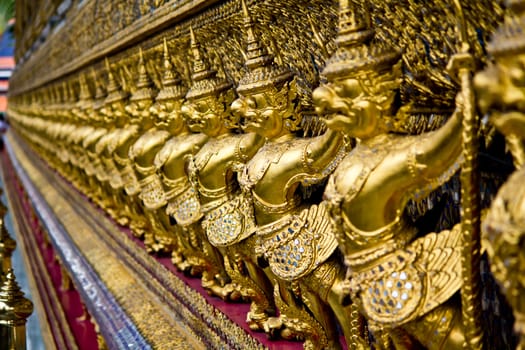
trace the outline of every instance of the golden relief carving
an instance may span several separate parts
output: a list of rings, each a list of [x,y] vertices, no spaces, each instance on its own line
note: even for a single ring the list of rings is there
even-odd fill
[[[523,177],[525,125],[521,109],[523,2],[509,1],[506,17],[489,45],[485,45],[504,13],[500,4],[486,0],[470,3],[453,0],[433,2],[340,0],[338,9],[332,1],[314,0],[308,6],[296,1],[226,1],[208,8],[167,29],[142,32],[135,26],[167,15],[166,6],[183,7],[186,1],[138,1],[125,5],[122,1],[95,8],[89,0],[66,25],[70,29],[88,28],[89,35],[66,52],[67,40],[52,50],[49,71],[33,82],[23,82],[30,73],[43,72],[44,62],[26,61],[13,81],[14,88],[8,116],[19,134],[49,163],[121,225],[128,226],[136,237],[143,239],[148,253],[171,255],[173,265],[190,276],[199,276],[207,292],[228,301],[241,300],[251,302],[246,321],[252,330],[286,338],[303,340],[305,349],[338,349],[342,332],[349,348],[403,348],[456,349],[497,343],[481,320],[488,312],[481,300],[490,286],[481,280],[479,232],[481,206],[495,193],[487,183],[501,181],[502,171],[477,167],[477,154],[490,154],[491,125],[504,136],[517,170],[501,189],[485,219],[484,233],[491,269],[513,309],[517,334],[524,335],[520,296],[521,222],[523,199],[519,184]],[[105,51],[71,60],[98,42]],[[114,54],[126,40],[116,38],[127,32],[133,45]],[[488,124],[479,130],[478,111],[489,115]],[[487,147],[478,145],[478,137],[486,137]],[[461,199],[462,214],[453,214]],[[81,20],[82,14],[97,14]]]

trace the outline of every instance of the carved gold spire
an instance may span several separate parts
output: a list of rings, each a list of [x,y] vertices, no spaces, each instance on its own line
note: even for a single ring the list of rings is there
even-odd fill
[[[255,24],[251,16],[244,0],[241,1],[244,19],[244,25],[247,38],[247,48],[245,65],[248,71],[240,80],[236,91],[241,94],[246,94],[251,92],[263,90],[271,86],[275,86],[292,79],[292,74],[289,69],[276,65],[272,56],[268,54],[267,50],[261,43],[254,30]]]
[[[79,93],[78,100],[75,107],[81,110],[88,107],[92,102],[92,95],[87,84],[87,82],[85,74],[81,74],[79,78]],[[76,112],[75,112],[77,116],[82,116]]]
[[[96,71],[92,68],[92,72],[93,80],[95,84],[95,97],[94,95],[95,100],[99,100],[104,98],[106,94],[103,88],[101,83],[98,80]]]
[[[24,297],[24,293],[22,291],[15,278],[14,271],[10,268],[7,272],[6,277],[0,288],[0,309],[2,312],[0,315],[0,325],[7,326],[13,328],[22,327],[25,334],[25,325],[27,318],[33,313],[33,305],[31,301]],[[21,339],[11,338],[11,341],[17,342],[22,340],[25,344],[25,335]],[[15,344],[9,344],[15,349],[20,349],[20,347],[16,347]],[[4,344],[5,339],[4,338],[0,344]]]
[[[16,280],[13,270],[9,269],[6,273],[6,278],[0,289],[0,301],[6,302],[11,301],[17,300],[24,296],[24,294],[21,289]]]
[[[98,80],[96,71],[92,68],[91,74],[92,72],[93,79],[95,86],[95,93],[93,105],[93,110],[96,111],[100,110],[103,107],[106,95],[106,94],[99,80]]]
[[[166,37],[163,40],[163,64],[164,70],[163,74],[162,81],[163,86],[175,85],[181,81],[177,73],[173,70],[173,66],[170,57]]]
[[[142,48],[139,48],[139,68],[138,73],[139,71],[139,77],[137,85],[137,87],[141,88],[148,87],[152,85],[152,83],[147,73],[147,71],[145,65],[143,52]]]
[[[142,48],[139,48],[139,53],[138,74],[139,74],[137,82],[137,89],[132,95],[130,99],[133,101],[149,99],[154,99],[157,93],[156,88],[155,90],[154,85],[147,72],[144,60]]]
[[[523,33],[523,28],[525,28],[525,1],[521,0],[507,0],[508,13],[505,17],[504,23],[498,28],[489,44],[486,46],[489,53],[495,56],[502,56],[513,55],[516,53],[521,53],[525,51],[525,36]]]
[[[108,59],[106,57],[105,61],[106,69],[108,73],[108,79],[107,96],[104,101],[105,105],[106,104],[118,101],[123,100],[128,97],[128,93],[123,90],[120,85],[115,78],[110,66]]]
[[[201,51],[199,42],[197,42],[192,26],[191,25],[189,29],[190,33],[190,46],[193,56],[193,66],[192,79],[195,81],[202,80],[217,73],[211,69],[208,61],[204,57]]]
[[[169,99],[183,99],[187,92],[187,88],[183,85],[181,80],[179,76],[175,70],[171,61],[168,49],[167,42],[166,38],[164,38],[163,45],[163,64],[164,70],[162,80],[162,88],[156,98],[157,102],[158,101]]]
[[[15,279],[15,276],[11,267],[11,255],[16,246],[16,242],[10,237],[4,225],[4,216],[7,210],[4,205],[0,202],[0,256],[1,260],[0,283],[0,326],[2,329],[2,337],[0,337],[0,349],[26,349],[25,338],[25,324],[28,317],[32,314],[33,308],[32,302],[25,297]]]
[[[368,5],[366,2],[363,8],[363,16],[358,16],[356,6],[351,0],[341,0],[340,3],[338,27],[338,32],[336,42],[339,47],[357,45],[361,43],[365,43],[373,37],[374,32],[370,27],[370,16],[368,10],[364,7]]]
[[[251,69],[266,65],[273,62],[273,58],[267,52],[266,48],[259,43],[259,38],[255,34],[255,24],[251,16],[244,0],[241,0],[242,7],[244,20],[244,25],[247,38],[247,57],[246,66]]]
[[[91,100],[93,97],[89,88],[85,74],[81,74],[79,78],[80,91],[79,94],[79,101],[84,101]]]
[[[223,79],[217,77],[217,72],[210,68],[210,64],[201,51],[200,45],[197,41],[192,27],[190,25],[190,46],[193,56],[193,69],[192,76],[193,84],[186,96],[186,98],[192,100],[212,95],[217,94],[230,88],[232,84]]]
[[[106,56],[105,60],[105,64],[108,75],[108,82],[107,89],[108,93],[111,93],[118,90],[120,87],[117,82],[115,78],[111,69],[109,61]]]
[[[367,2],[358,8],[351,0],[340,0],[338,31],[336,40],[337,50],[329,59],[323,73],[327,78],[335,80],[357,74],[358,72],[369,69],[376,71],[387,68],[396,62],[400,57],[400,53],[386,44],[373,41],[374,31],[371,27],[370,20],[370,16]],[[362,14],[358,16],[358,9],[359,9]]]

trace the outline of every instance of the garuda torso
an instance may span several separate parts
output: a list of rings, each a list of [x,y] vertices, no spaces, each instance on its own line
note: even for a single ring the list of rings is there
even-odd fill
[[[152,128],[148,130],[137,139],[129,149],[129,159],[134,162],[137,170],[137,174],[142,178],[154,172],[154,162],[156,154],[162,147],[170,135],[168,131],[156,128]]]
[[[190,178],[194,186],[198,191],[201,206],[200,210],[202,214],[206,215],[203,224],[211,243],[219,246],[224,245],[221,236],[225,233],[219,221],[230,218],[232,209],[239,215],[238,204],[239,199],[235,199],[232,207],[222,207],[226,202],[234,198],[234,194],[238,188],[235,174],[247,160],[253,156],[263,142],[263,138],[253,134],[235,135],[229,134],[213,139],[204,145],[191,161],[189,168]]]
[[[82,146],[85,151],[85,155],[86,159],[84,163],[84,170],[88,176],[95,176],[95,170],[94,163],[97,161],[94,159],[98,158],[96,155],[96,146],[98,142],[103,136],[107,134],[108,130],[104,128],[97,128],[84,137],[82,141]]]
[[[154,163],[155,155],[163,145],[169,136],[169,132],[155,128],[151,128],[138,138],[129,149],[129,159],[134,165],[140,188],[139,197],[147,208],[157,208],[159,204],[163,202],[163,192],[159,177],[156,173]]]
[[[82,126],[76,131],[78,132],[73,132],[70,145],[73,147],[71,152],[73,156],[70,159],[71,164],[75,166],[76,168],[83,169],[87,162],[87,157],[85,149],[83,146],[83,142],[85,138],[94,133],[98,134],[98,129],[91,126]]]
[[[137,194],[140,190],[140,186],[136,177],[131,160],[129,158],[129,152],[130,148],[140,135],[140,126],[132,124],[124,128],[116,129],[109,140],[107,148],[110,154],[112,154],[117,168],[120,173],[126,193],[131,196]]]
[[[155,201],[152,197],[150,202],[143,198],[146,205],[153,208],[157,208],[168,203],[167,213],[173,217],[179,223],[183,223],[190,219],[190,214],[189,209],[181,211],[178,199],[191,189],[190,183],[187,177],[186,170],[186,163],[189,156],[196,153],[208,138],[203,134],[181,134],[173,137],[166,142],[155,156],[154,163],[155,168],[160,174],[158,188],[161,193]]]
[[[414,226],[402,212],[398,212],[396,218],[388,224],[373,230],[361,230],[347,214],[352,211],[352,206],[359,206],[361,200],[367,200],[367,187],[371,181],[370,175],[397,149],[406,149],[421,141],[420,137],[382,135],[380,141],[374,146],[358,144],[341,163],[329,180],[324,195],[338,231],[337,236],[342,250],[345,255],[345,263],[350,268],[353,299],[360,305],[363,313],[368,319],[393,326],[401,325],[427,313],[449,299],[461,286],[460,245],[460,226],[437,233],[430,233],[419,239],[415,239],[418,232]],[[456,163],[436,181],[444,183],[458,168],[460,164]],[[376,209],[372,206],[367,210],[382,210],[379,205]],[[415,194],[407,193],[407,197]]]
[[[120,129],[112,129],[103,134],[96,143],[94,149],[94,153],[90,153],[90,157],[92,158],[93,170],[98,181],[103,182],[108,181],[113,189],[118,189],[123,186],[121,177],[110,151],[110,145],[113,139],[120,131]]]
[[[312,139],[294,139],[282,142],[268,142],[246,165],[239,177],[239,181],[244,190],[251,194],[255,211],[255,220],[258,226],[256,232],[259,242],[260,252],[268,259],[272,272],[284,280],[294,280],[305,276],[330,257],[338,245],[324,205],[305,205],[301,203],[302,199],[297,190],[300,183],[307,185],[319,182],[331,172],[346,153],[345,147],[341,145],[321,168],[313,168],[305,161]]]

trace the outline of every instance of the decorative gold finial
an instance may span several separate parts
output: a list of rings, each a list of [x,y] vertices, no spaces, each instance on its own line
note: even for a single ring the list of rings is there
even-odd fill
[[[241,0],[243,10],[244,22],[245,31],[247,36],[247,57],[246,66],[252,70],[256,68],[273,62],[273,57],[268,54],[266,48],[262,46],[255,34],[254,28],[255,24],[251,16],[244,0]]]
[[[139,48],[139,65],[138,69],[139,77],[137,85],[138,89],[139,88],[150,86],[152,85],[152,83],[148,76],[144,60],[143,52],[142,48]]]
[[[215,70],[211,69],[208,61],[204,56],[200,49],[200,45],[196,39],[195,34],[192,27],[190,25],[190,45],[193,55],[193,69],[192,76],[193,84],[186,96],[186,98],[191,100],[217,94],[230,88],[232,84],[223,79],[218,78]]]
[[[146,67],[144,60],[142,48],[139,48],[139,55],[138,72],[139,74],[137,82],[137,89],[129,99],[133,101],[149,99],[154,99],[157,93],[156,88],[155,90],[154,85],[147,72]]]
[[[93,78],[93,79],[95,86],[95,92],[94,101],[92,107],[94,111],[98,111],[102,108],[103,108],[106,95],[101,82],[98,80],[96,71],[92,68],[91,71]],[[95,114],[95,118],[97,118],[98,114]]]
[[[9,269],[3,282],[0,288],[0,314],[0,325],[3,329],[2,335],[6,335],[0,338],[0,348],[5,349],[26,349],[25,326],[27,319],[33,312],[33,305],[31,301],[23,296],[24,294],[17,283],[12,269]]]
[[[85,72],[79,76],[79,92],[78,101],[76,102],[76,106],[74,110],[75,115],[80,118],[83,118],[84,116],[80,111],[84,110],[92,106],[93,97],[89,88],[86,77]]]
[[[168,39],[164,38],[163,43],[163,64],[164,70],[163,74],[162,81],[163,86],[167,86],[176,84],[180,82],[180,79],[177,73],[173,69],[173,64],[172,64],[168,49],[167,40]]]
[[[108,75],[108,86],[107,88],[108,94],[117,91],[120,87],[112,72],[108,58],[106,56],[105,60],[105,64]]]
[[[31,301],[24,297],[24,294],[17,282],[14,274],[13,269],[9,269],[6,274],[6,277],[0,288],[0,309],[2,312],[0,315],[0,325],[4,325],[14,327],[25,325],[27,319],[32,313],[33,309],[33,305]]]
[[[487,46],[487,51],[494,56],[509,56],[518,53],[523,53],[525,50],[525,36],[523,33],[523,28],[525,28],[525,1],[521,0],[507,0],[506,3],[509,13],[505,17],[504,23],[500,26],[494,34],[492,39]]]
[[[255,34],[254,28],[255,24],[252,18],[246,5],[245,0],[241,0],[242,7],[243,11],[244,23],[245,30],[247,37],[247,57],[246,66],[251,69],[253,69],[271,62],[273,61],[273,57],[269,56],[265,47],[262,46]]]
[[[164,38],[163,45],[163,61],[164,70],[162,80],[162,88],[156,98],[157,102],[158,101],[169,99],[183,99],[187,92],[187,88],[183,85],[181,80],[177,73],[174,69],[169,54],[167,42],[166,38]]]
[[[105,96],[105,92],[102,86],[97,77],[96,71],[95,71],[93,67],[91,70],[92,72],[93,80],[95,84],[95,97],[94,97],[96,100],[100,100],[104,98]]]
[[[14,274],[13,269],[8,269],[6,272],[6,276],[5,280],[0,289],[0,302],[3,301],[3,302],[12,301],[24,296],[24,294],[21,289],[17,282]]]
[[[289,69],[279,66],[275,64],[273,56],[269,55],[267,49],[261,43],[256,35],[254,30],[255,24],[251,16],[244,0],[241,1],[244,19],[244,25],[247,38],[247,45],[246,60],[245,64],[249,71],[240,79],[237,89],[237,93],[245,94],[266,89],[270,86],[276,86],[292,79],[292,74]]]
[[[95,84],[95,100],[93,103],[93,109],[97,111],[97,110],[101,109],[104,104],[104,100],[106,96],[106,93],[97,77],[97,73],[92,67],[91,69],[91,73],[93,76],[93,81]]]
[[[209,62],[204,58],[200,48],[200,43],[196,39],[192,26],[190,24],[190,45],[193,56],[193,70],[192,79],[195,81],[202,80],[216,73],[210,68]]]
[[[115,78],[110,66],[109,61],[106,56],[105,63],[108,74],[108,79],[107,96],[104,101],[105,105],[106,104],[123,100],[128,97],[128,94],[123,90],[118,82]]]
[[[359,17],[357,13],[358,7],[350,0],[340,0],[338,31],[336,39],[337,49],[335,53],[329,59],[323,73],[327,78],[335,80],[348,77],[350,75],[357,75],[360,71],[371,69],[377,72],[391,66],[399,60],[400,54],[397,50],[390,47],[385,43],[374,42],[373,39],[375,31],[371,27],[368,3],[358,6],[362,13]]]
[[[79,100],[82,101],[91,100],[92,96],[91,92],[87,83],[87,80],[85,74],[81,74],[79,78],[80,91],[79,94]]]
[[[361,17],[357,15],[355,4],[350,0],[341,0],[340,3],[338,30],[338,34],[336,40],[337,46],[351,46],[355,44],[363,43],[371,39],[375,32],[370,28],[370,16],[367,8],[367,4],[365,4],[361,7],[363,13]]]

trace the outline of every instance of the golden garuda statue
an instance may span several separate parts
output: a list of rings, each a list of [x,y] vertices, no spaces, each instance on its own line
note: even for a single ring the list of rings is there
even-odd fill
[[[14,75],[8,115],[17,134],[9,139],[35,159],[37,155],[114,220],[104,226],[104,239],[132,268],[171,310],[182,316],[196,335],[204,333],[200,317],[220,339],[232,343],[261,331],[263,337],[301,341],[304,349],[412,349],[511,348],[514,341],[505,325],[513,321],[520,348],[525,348],[525,311],[522,304],[523,267],[525,128],[525,5],[523,0],[491,1],[339,0],[296,1],[244,0],[192,2],[158,1],[111,2],[84,0],[76,9],[89,8],[96,19],[70,51],[51,47],[49,69],[17,52],[21,69]],[[231,338],[229,312],[242,309],[242,331]],[[67,59],[90,48],[88,55],[69,64]],[[496,313],[511,308],[497,329]],[[507,180],[505,170],[491,164],[510,165],[512,174]],[[31,53],[27,37],[20,36],[20,44]],[[503,143],[511,153],[513,164],[505,158]],[[61,181],[60,192],[72,197]],[[115,222],[121,226],[109,240]]]

